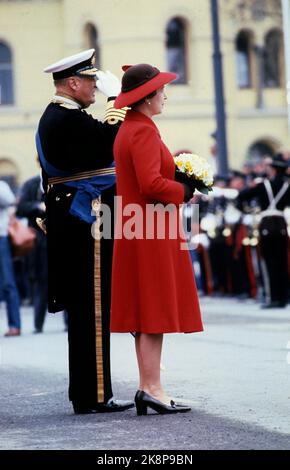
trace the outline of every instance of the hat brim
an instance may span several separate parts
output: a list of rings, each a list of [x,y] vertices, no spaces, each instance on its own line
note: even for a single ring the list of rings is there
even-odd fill
[[[289,166],[290,165],[286,162],[273,162],[269,164],[271,165],[269,166],[275,167],[273,168],[287,169]]]
[[[265,159],[265,163],[275,168],[279,168],[286,169],[289,167],[289,164],[287,160],[281,160],[274,158],[270,157],[266,157]]]
[[[169,72],[161,72],[150,80],[134,89],[127,92],[121,92],[117,97],[114,103],[114,107],[118,109],[128,106],[139,101],[156,90],[160,88],[166,84],[169,83],[177,78],[177,74]]]

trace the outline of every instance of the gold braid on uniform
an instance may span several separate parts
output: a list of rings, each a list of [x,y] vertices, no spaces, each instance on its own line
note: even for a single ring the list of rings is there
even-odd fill
[[[95,78],[96,76],[96,72],[99,70],[96,68],[89,68],[89,67],[82,70],[79,70],[77,73],[77,75],[85,76],[89,76]]]
[[[100,240],[100,220],[101,200],[101,196],[92,202],[92,209],[96,216],[96,222],[94,225],[95,232],[94,255],[94,290],[95,312],[95,319],[96,357],[97,391],[96,389],[98,403],[103,403],[105,394],[104,385],[104,372],[103,349],[103,340],[102,319],[101,284],[101,263]]]
[[[114,100],[111,100],[107,102],[107,103],[105,115],[104,122],[108,122],[106,123],[113,125],[118,123],[124,121],[125,116],[128,108],[127,107],[119,109],[114,108]]]

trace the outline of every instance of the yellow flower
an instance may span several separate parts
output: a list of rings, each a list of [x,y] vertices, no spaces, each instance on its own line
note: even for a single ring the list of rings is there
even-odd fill
[[[213,173],[206,159],[195,154],[182,153],[175,157],[174,158],[175,163],[179,171],[185,174],[190,178],[192,178],[201,183],[202,187],[210,189],[213,184]]]

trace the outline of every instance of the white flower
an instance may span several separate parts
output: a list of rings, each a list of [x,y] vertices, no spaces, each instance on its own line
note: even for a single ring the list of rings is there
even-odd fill
[[[175,164],[180,172],[185,174],[203,184],[205,187],[210,188],[213,184],[213,172],[211,168],[206,159],[195,154],[186,153],[182,153],[175,157],[174,158]]]

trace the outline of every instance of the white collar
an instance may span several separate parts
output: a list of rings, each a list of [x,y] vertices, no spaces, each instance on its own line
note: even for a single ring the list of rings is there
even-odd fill
[[[52,102],[55,103],[61,104],[65,104],[69,105],[70,108],[77,109],[81,109],[81,105],[77,102],[71,98],[65,97],[64,96],[55,94],[53,97]]]

